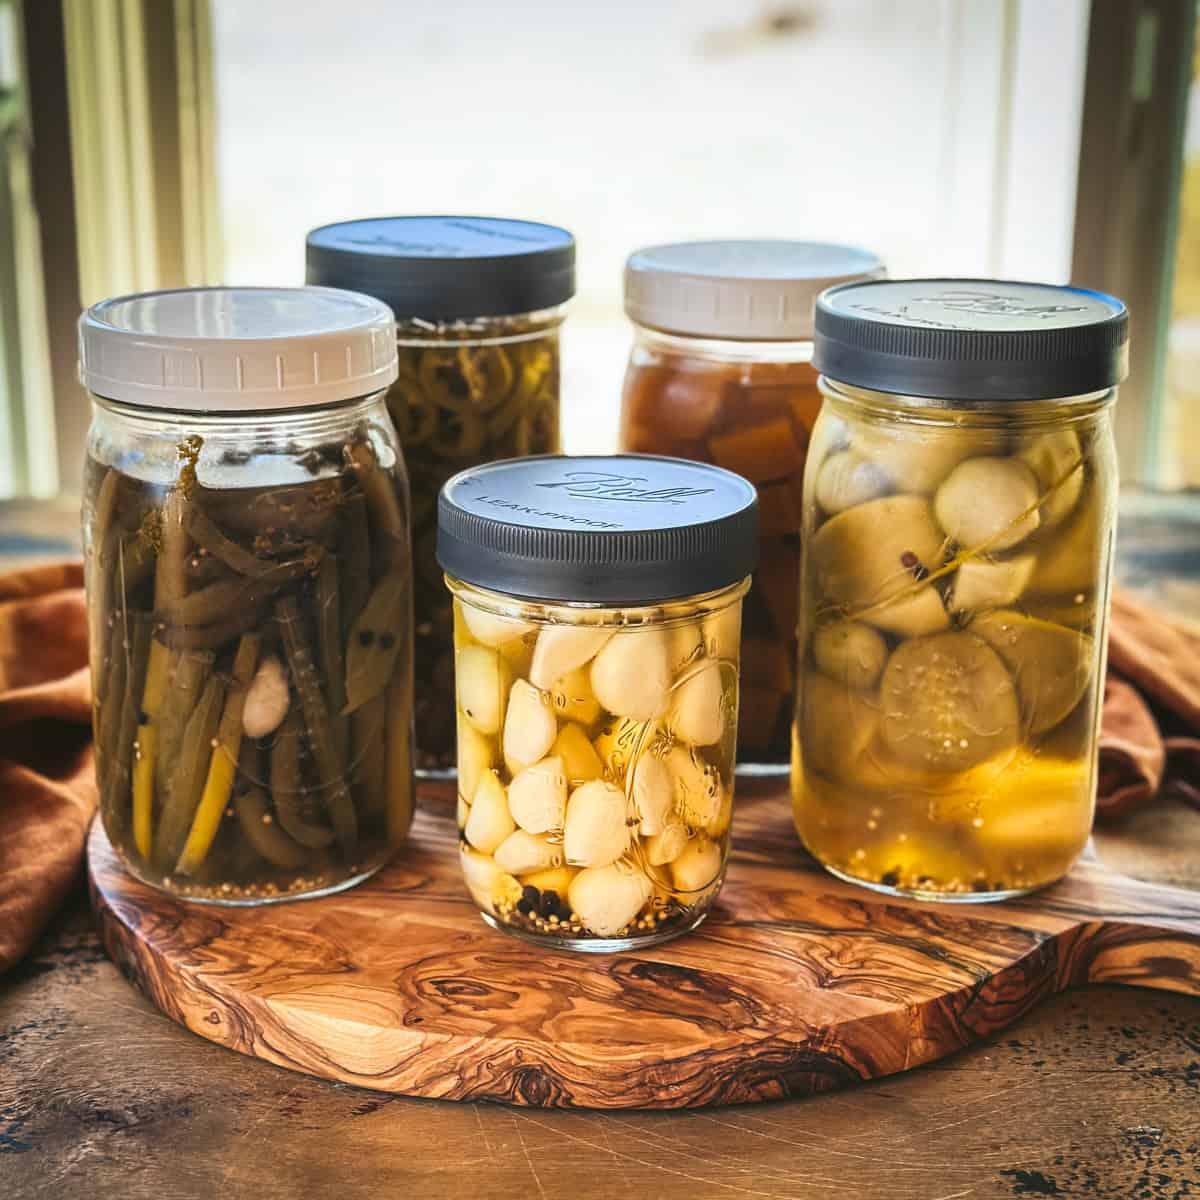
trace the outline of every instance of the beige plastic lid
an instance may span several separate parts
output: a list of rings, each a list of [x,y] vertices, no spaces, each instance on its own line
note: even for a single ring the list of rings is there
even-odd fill
[[[843,245],[782,240],[727,240],[680,243],[649,247],[631,254],[625,269],[625,312],[636,323],[666,332],[693,336],[750,340],[802,340],[812,338],[816,297],[828,286],[877,278],[885,274],[882,261],[869,251]]]
[[[112,400],[140,406],[200,412],[262,411],[321,406],[370,394],[390,386],[398,374],[394,316],[385,303],[360,294],[328,288],[247,288],[213,287],[153,292],[104,300],[85,311],[79,321],[80,379],[89,392]]]

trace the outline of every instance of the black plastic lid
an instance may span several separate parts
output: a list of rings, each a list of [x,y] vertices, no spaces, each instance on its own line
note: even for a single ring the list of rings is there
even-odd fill
[[[465,216],[413,216],[356,220],[324,226],[309,233],[306,243],[306,282],[362,292],[386,302],[399,319],[464,320],[479,317],[515,315],[553,307],[571,298],[575,289],[575,244],[571,233],[559,227],[527,221]]]
[[[848,385],[903,395],[963,401],[1030,400],[1069,397],[1106,389],[1119,383],[1128,374],[1128,313],[1122,301],[1098,291],[1033,283],[968,279],[929,279],[855,283],[830,288],[819,297],[816,305],[814,364],[823,375]]]
[[[439,496],[437,559],[446,572],[465,582],[499,592],[536,600],[635,605],[712,592],[748,577],[757,564],[757,495],[752,484],[723,468],[672,458],[637,455],[613,456],[547,456],[509,460],[466,470],[447,481]]]

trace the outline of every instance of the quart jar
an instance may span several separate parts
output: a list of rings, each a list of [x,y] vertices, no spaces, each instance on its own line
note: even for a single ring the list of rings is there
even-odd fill
[[[452,475],[467,467],[500,459],[559,452],[559,332],[574,285],[575,240],[563,229],[533,222],[479,217],[441,216],[355,220],[315,229],[307,239],[307,282],[357,290],[384,300],[395,312],[400,372],[386,399],[401,440],[411,480],[415,575],[416,713],[418,770],[442,774],[454,765],[452,612],[436,559],[436,506],[439,489]]]
[[[790,241],[716,241],[657,246],[637,251],[626,262],[625,309],[634,324],[635,340],[625,380],[620,445],[626,451],[659,453],[714,463],[743,475],[758,488],[760,513],[760,563],[745,604],[739,749],[743,764],[786,772],[789,753],[795,663],[802,481],[807,445],[821,402],[812,356],[813,304],[824,286],[882,275],[882,262],[869,252],[842,246]]]
[[[755,559],[756,499],[751,484],[720,469],[660,457],[529,458],[464,472],[445,485],[439,502],[439,558],[454,598],[460,855],[467,886],[489,924],[543,944],[589,952],[652,944],[693,928],[705,917],[722,883],[730,840],[738,711],[740,609]]]
[[[376,299],[327,289],[210,289],[153,293],[108,300],[89,309],[80,321],[81,377],[92,398],[83,505],[97,776],[104,829],[121,860],[143,882],[190,899],[245,905],[342,889],[372,874],[404,839],[412,816],[411,572],[404,462],[383,398],[396,373],[392,314]]]
[[[1062,877],[1087,843],[1093,814],[1117,480],[1110,414],[1127,362],[1127,313],[1119,300],[1082,289],[996,281],[930,280],[860,284],[830,289],[817,302],[815,351],[826,403],[813,436],[805,485],[800,677],[794,734],[793,792],[796,827],[807,849],[834,874],[878,889],[932,900],[996,900],[1028,891]]]

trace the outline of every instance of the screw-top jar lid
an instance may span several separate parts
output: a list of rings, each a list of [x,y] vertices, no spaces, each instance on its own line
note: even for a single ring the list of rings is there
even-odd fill
[[[86,310],[79,320],[80,380],[90,392],[115,401],[149,407],[202,412],[243,412],[321,406],[367,395],[390,386],[398,372],[393,315],[384,304],[367,296],[324,288],[238,288],[216,287],[153,292],[107,299]]]
[[[754,487],[739,476],[718,467],[678,459],[638,455],[611,456],[545,456],[499,462],[461,472],[446,483],[439,495],[437,561],[452,576],[479,587],[536,600],[635,605],[717,591],[749,576],[757,562],[757,497]]]
[[[903,395],[963,401],[1030,400],[1078,396],[1116,386],[1128,373],[1128,312],[1120,299],[1083,288],[967,278],[869,282],[838,287],[825,292],[817,302],[814,365],[830,379],[854,386]]]
[[[813,337],[813,307],[818,294],[831,285],[878,277],[884,273],[882,261],[869,251],[841,245],[783,240],[729,240],[680,243],[647,247],[630,255],[625,268],[625,311],[634,322],[669,333],[703,337],[751,340],[801,340]]]
[[[412,216],[354,220],[320,227],[309,233],[306,244],[307,282],[356,290],[383,299],[401,319],[461,320],[535,312],[562,304],[575,292],[575,242],[569,231],[555,226],[528,221],[468,216]]]

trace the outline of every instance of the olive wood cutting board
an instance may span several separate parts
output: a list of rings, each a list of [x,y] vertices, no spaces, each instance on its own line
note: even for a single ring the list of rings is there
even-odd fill
[[[1005,1027],[1053,991],[1103,981],[1200,995],[1200,894],[1136,881],[1085,860],[1062,883],[1033,896],[1005,904],[947,905],[902,901],[838,882],[805,856],[793,832],[785,780],[740,782],[733,857],[718,905],[697,932],[638,952],[601,956],[548,951],[494,931],[481,921],[460,880],[449,787],[426,786],[408,847],[375,879],[337,896],[250,910],[178,902],[138,883],[121,869],[98,822],[90,834],[88,876],[109,954],[164,1013],[205,1038],[294,1070],[383,1091],[456,1100],[495,1100],[525,1105],[666,1108],[770,1100],[838,1087],[925,1064]]]

